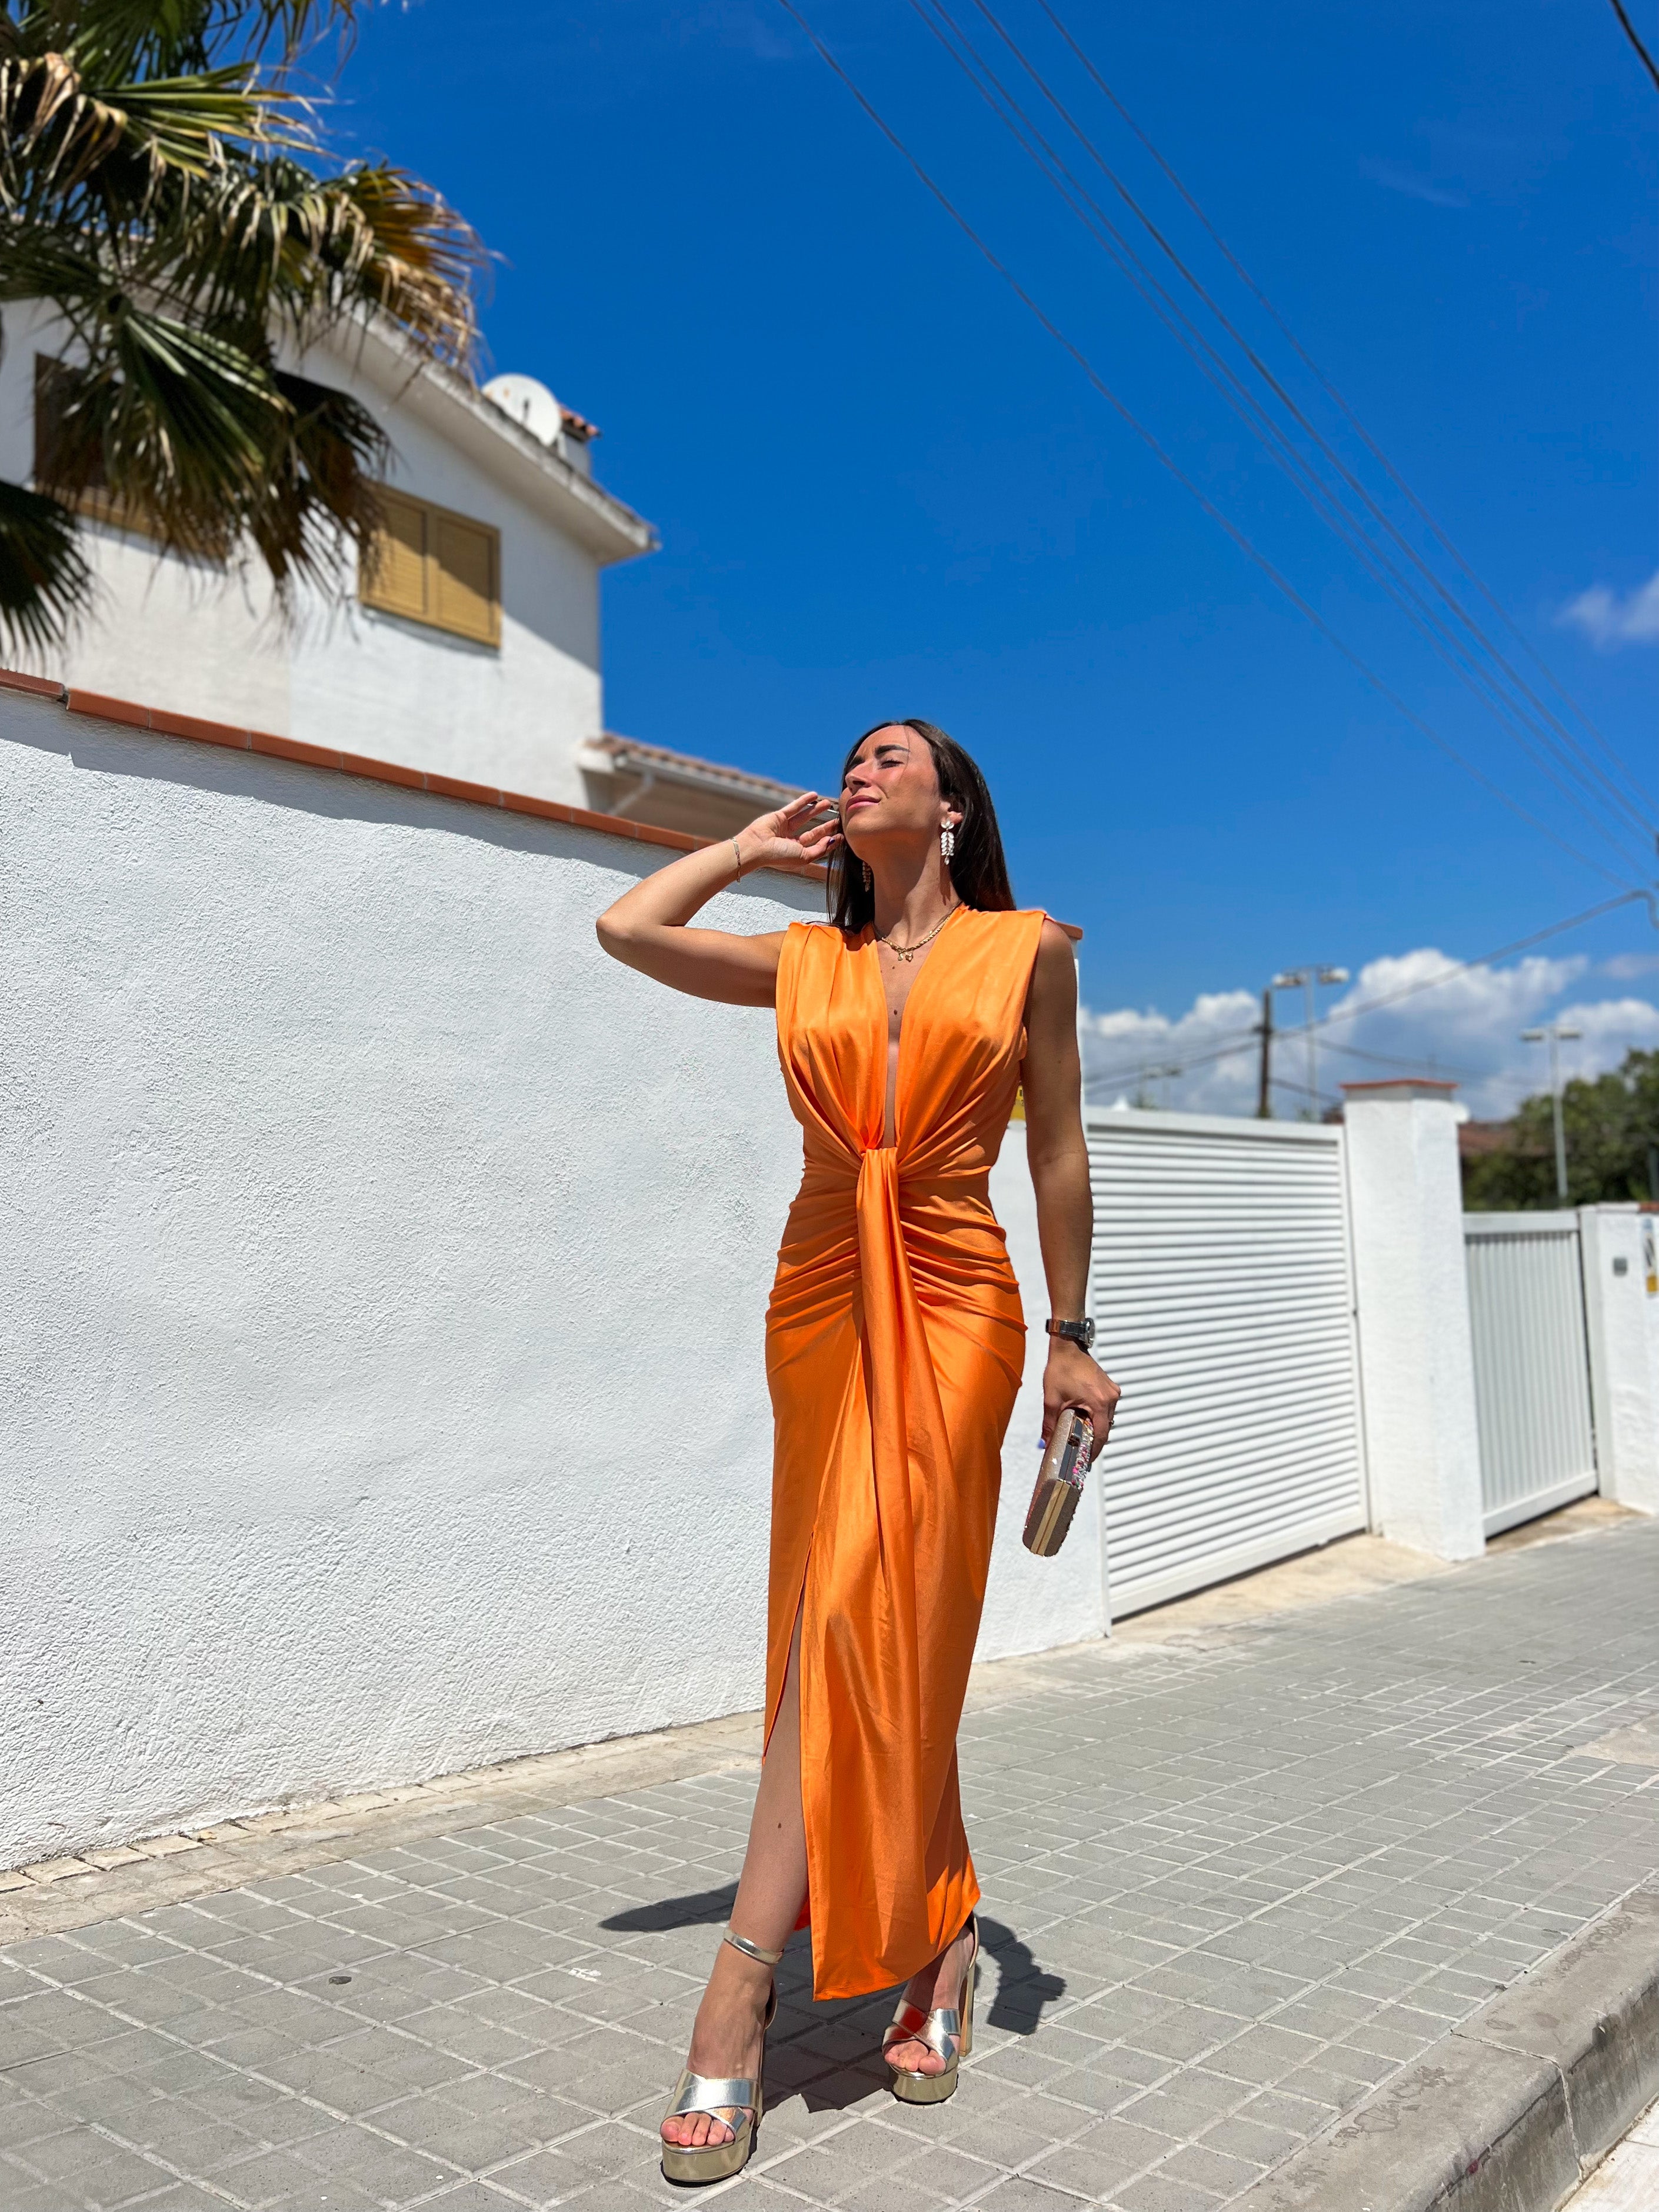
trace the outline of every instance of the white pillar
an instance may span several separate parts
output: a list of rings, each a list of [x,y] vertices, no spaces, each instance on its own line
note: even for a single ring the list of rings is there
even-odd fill
[[[1659,1306],[1659,1275],[1650,1275],[1648,1265],[1654,1235],[1653,1220],[1631,1203],[1586,1206],[1579,1213],[1599,1486],[1603,1494],[1644,1512],[1659,1512],[1659,1374],[1656,1372],[1653,1314]]]
[[[1060,1553],[1042,1559],[1024,1550],[1021,1534],[1041,1460],[1042,1384],[1048,1344],[1043,1324],[1050,1313],[1022,1117],[1011,1124],[990,1178],[991,1197],[1021,1293],[1027,1327],[1024,1380],[1004,1446],[1001,1496],[988,1591],[976,1650],[980,1661],[1036,1651],[1110,1633],[1109,1597],[1102,1515],[1104,1460],[1095,1462]],[[1096,1347],[1109,1369],[1109,1346]]]
[[[1345,1085],[1346,1152],[1353,1243],[1358,1338],[1372,1526],[1388,1539],[1448,1559],[1477,1557],[1484,1548],[1481,1478],[1453,1084],[1413,1080]]]

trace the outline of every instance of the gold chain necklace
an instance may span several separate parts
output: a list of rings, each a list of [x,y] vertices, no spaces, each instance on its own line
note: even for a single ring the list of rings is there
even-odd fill
[[[949,908],[939,924],[922,937],[904,946],[895,945],[890,936],[878,936],[877,942],[884,946],[898,959],[908,963],[939,935],[960,904],[960,900]]]

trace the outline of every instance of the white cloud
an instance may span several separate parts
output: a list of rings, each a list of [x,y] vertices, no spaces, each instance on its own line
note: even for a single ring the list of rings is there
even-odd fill
[[[1479,1117],[1500,1117],[1547,1080],[1545,1048],[1521,1042],[1520,1030],[1552,1018],[1583,1031],[1583,1040],[1562,1047],[1565,1073],[1591,1075],[1618,1064],[1629,1048],[1659,1047],[1659,1005],[1634,995],[1595,1000],[1582,990],[1593,971],[1587,958],[1534,956],[1502,969],[1462,968],[1437,949],[1423,948],[1370,963],[1345,992],[1322,1003],[1316,1074],[1322,1107],[1340,1097],[1339,1084],[1415,1073],[1456,1081],[1458,1099]],[[1123,1099],[1194,1111],[1247,1115],[1255,1111],[1259,1062],[1259,999],[1240,990],[1200,995],[1187,1012],[1171,1018],[1154,1010],[1085,1011],[1083,1018],[1084,1057],[1091,1100],[1103,1104]],[[1306,1103],[1306,1038],[1294,1027],[1303,1010],[1299,994],[1280,994],[1277,1000],[1273,1105],[1280,1117],[1294,1116]]]
[[[1608,650],[1625,643],[1659,643],[1659,570],[1645,583],[1622,595],[1601,584],[1591,586],[1562,609],[1558,619],[1563,623],[1580,628],[1600,649]]]
[[[1600,963],[1600,972],[1620,981],[1631,981],[1659,973],[1659,953],[1628,953],[1614,956]]]
[[[1391,163],[1362,158],[1358,166],[1362,174],[1385,189],[1410,197],[1434,206],[1456,210],[1467,209],[1470,203],[1464,194],[1437,185],[1428,179]]]

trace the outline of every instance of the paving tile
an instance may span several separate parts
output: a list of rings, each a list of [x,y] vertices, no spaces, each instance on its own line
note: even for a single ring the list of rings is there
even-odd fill
[[[1075,2208],[1085,2200],[1073,2194],[1042,2185],[1025,2176],[1016,2176],[1002,2182],[976,2202],[976,2212],[1075,2212]]]
[[[227,2169],[216,2179],[216,2184],[247,2206],[261,2207],[283,2202],[296,2192],[316,2188],[316,2172],[287,2153],[272,2150],[261,2153],[242,2163]]]
[[[0,2185],[4,2187],[7,2212],[84,2212],[84,2198],[78,2194],[72,2194],[58,2185],[32,2181],[17,2169],[0,2165]]]
[[[805,2204],[913,2212],[969,2201],[1003,2212],[1051,2212],[1083,2201],[1128,2212],[1197,2212],[1232,2197],[1650,1873],[1651,1804],[1641,1769],[1596,1770],[1573,1749],[1659,1705],[1659,1622],[1650,1602],[1659,1531],[1639,1529],[1497,1557],[1473,1574],[1288,1617],[1247,1641],[1199,1635],[1179,1650],[1084,1648],[1051,1656],[1040,1698],[1014,1678],[964,1719],[963,1796],[986,1899],[978,2050],[947,2106],[908,2109],[891,2100],[874,2055],[890,1996],[813,2007],[799,1939],[781,1969],[761,2157],[731,2197],[760,2212]],[[351,1857],[9,1948],[0,1959],[0,2212],[77,2212],[158,2172],[147,2200],[184,2212],[231,2197],[254,2212],[359,2212],[419,2198],[459,2212],[560,2201],[616,2212],[683,2202],[656,2170],[655,2121],[678,2068],[747,1829],[753,1774],[726,1772],[493,1820],[458,1802],[453,1832]],[[701,1911],[663,1923],[669,1899]]]
[[[503,2191],[518,2199],[538,2204],[565,2199],[593,2178],[556,2152],[544,2150],[495,2170],[489,2179]]]
[[[1169,2155],[1178,2146],[1174,2140],[1152,2130],[1118,2118],[1109,2118],[1084,2131],[1067,2144],[1038,2160],[1030,2169],[1030,2178],[1044,2185],[1089,2197],[1099,2197]]]
[[[1218,2195],[1167,2172],[1158,2172],[1127,2183],[1109,2199],[1115,2212],[1209,2212],[1209,2208],[1219,2206],[1224,2201]]]

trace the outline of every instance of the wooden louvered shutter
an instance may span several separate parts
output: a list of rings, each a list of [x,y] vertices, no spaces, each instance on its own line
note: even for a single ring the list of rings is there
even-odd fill
[[[376,560],[364,565],[359,595],[366,605],[491,646],[500,642],[500,538],[495,528],[401,492],[382,489],[380,495],[386,520]]]
[[[430,612],[427,591],[428,512],[425,503],[401,493],[382,489],[380,495],[385,521],[374,561],[365,568],[360,595],[366,605],[416,621],[428,619]]]
[[[428,562],[429,580],[433,593],[431,617],[444,629],[494,645],[499,640],[499,606],[496,581],[497,533],[489,527],[434,510]]]

